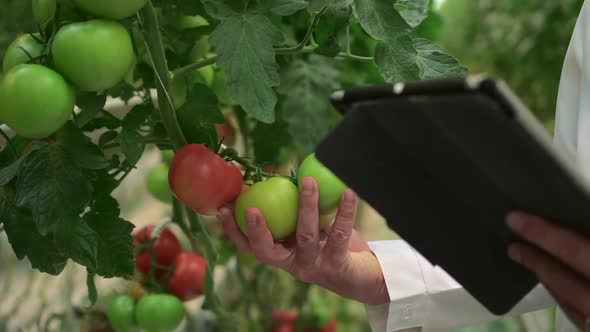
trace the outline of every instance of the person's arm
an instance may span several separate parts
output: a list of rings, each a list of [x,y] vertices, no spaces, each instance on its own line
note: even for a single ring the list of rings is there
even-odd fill
[[[412,328],[437,329],[447,329],[473,325],[494,320],[500,318],[491,314],[468,293],[451,277],[441,269],[433,266],[424,258],[406,243],[402,241],[384,241],[368,243],[381,265],[391,303],[378,306],[367,306],[367,311],[374,332],[405,331]],[[513,309],[508,315],[513,316],[550,307],[555,303],[544,287],[538,286]]]

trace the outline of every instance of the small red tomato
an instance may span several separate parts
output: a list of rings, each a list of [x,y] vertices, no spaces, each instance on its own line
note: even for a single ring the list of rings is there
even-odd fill
[[[180,299],[184,301],[189,301],[203,294],[205,289],[205,285],[207,262],[204,258],[197,254],[192,252],[181,252],[176,258],[174,264],[174,269],[171,276],[167,281],[167,288],[169,292],[175,295]]]
[[[227,162],[218,155],[201,144],[191,144],[184,147],[177,152],[170,167],[169,176],[170,187],[173,193],[183,204],[201,214],[206,215],[216,215],[218,210],[225,205],[235,201],[242,190],[242,174],[237,167]]]
[[[155,243],[153,249],[155,260],[159,265],[171,267],[176,257],[181,251],[181,247],[180,243],[172,231],[168,228],[164,228]],[[137,271],[148,274],[150,270],[150,265],[151,251],[148,249],[140,249],[136,255],[136,262],[135,264]],[[140,230],[134,237],[134,245],[147,244],[151,241],[151,236],[155,226],[153,225],[148,225]]]
[[[221,124],[217,124],[215,125],[218,138],[220,141],[223,137],[223,143],[228,146],[231,146],[235,144],[236,139],[236,135],[235,130],[232,125],[228,122],[226,121],[225,123]]]

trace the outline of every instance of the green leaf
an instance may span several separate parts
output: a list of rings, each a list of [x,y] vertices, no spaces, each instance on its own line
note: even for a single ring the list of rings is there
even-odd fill
[[[319,26],[315,29],[315,37],[318,44],[318,48],[316,48],[315,53],[330,57],[336,56],[344,48],[340,43],[338,39],[340,34],[347,28],[352,14],[352,0],[341,0],[330,5],[322,14]]]
[[[70,122],[68,122],[58,136],[57,141],[60,146],[66,151],[72,160],[73,160],[81,167],[94,170],[103,169],[108,166],[108,162],[105,158],[101,150],[94,144],[91,141],[81,130]]]
[[[331,63],[324,58],[312,55],[307,61],[295,60],[281,71],[282,83],[279,92],[285,96],[281,106],[282,117],[288,125],[289,131],[295,142],[306,151],[313,151],[318,143],[323,139],[328,132],[332,124],[332,109],[329,102],[329,96],[339,87],[339,73]]]
[[[119,133],[118,132],[113,130],[108,130],[110,131],[107,131],[102,134],[101,135],[98,142],[99,147],[101,147],[112,141],[117,138],[117,137]]]
[[[420,69],[422,79],[432,79],[445,78],[464,75],[467,71],[467,69],[463,67],[452,57],[444,53],[441,48],[428,40],[423,38],[414,38],[413,43],[414,47],[417,51],[417,57],[416,62]]]
[[[69,257],[76,262],[91,269],[96,269],[97,259],[97,248],[98,236],[85,222],[81,220],[79,216],[75,214],[71,214],[70,219],[57,225],[55,232],[55,240],[60,251],[64,256]]]
[[[97,258],[97,266],[96,271],[90,270],[106,278],[117,277],[128,277],[133,275],[134,271],[134,250],[131,233],[135,226],[128,221],[110,214],[97,213],[93,212],[85,214],[84,219],[90,228],[94,230],[98,235]]]
[[[268,124],[258,123],[256,127],[252,132],[252,137],[254,149],[255,162],[260,165],[266,165],[278,162],[282,148],[290,146],[292,143],[292,139],[288,132],[287,124],[282,121],[276,121],[274,124]]]
[[[431,0],[396,0],[396,10],[398,5],[404,7],[403,11],[398,9],[398,11],[408,24],[413,28],[417,26],[428,17],[429,9]]]
[[[88,132],[103,128],[111,129],[115,129],[121,127],[121,120],[117,118],[110,113],[103,110],[96,113],[91,121],[86,124],[81,128],[84,132]]]
[[[308,11],[311,13],[316,13],[320,11],[325,7],[329,5],[335,1],[336,0],[310,0],[309,2]]]
[[[140,159],[143,154],[145,147],[144,139],[141,135],[134,130],[130,130],[124,129],[117,138],[117,141],[120,145],[122,153],[125,155],[126,159],[131,165],[135,165]]]
[[[273,88],[279,85],[280,81],[273,46],[282,42],[283,38],[280,32],[267,17],[259,14],[246,12],[225,17],[210,36],[210,43],[216,48],[218,55],[217,65],[224,69],[229,93],[232,99],[243,107],[246,112],[258,120],[267,123],[272,123],[275,119],[275,106],[278,99]]]
[[[198,143],[213,147],[217,145],[218,141],[217,133],[215,127],[215,123],[224,123],[225,119],[223,113],[221,112],[217,98],[214,92],[206,86],[201,84],[196,84],[189,93],[187,98],[188,102],[180,108],[177,112],[179,123],[187,140],[191,143]]]
[[[375,52],[375,62],[385,81],[390,82],[403,82],[416,80],[420,79],[421,75],[420,68],[416,63],[417,59],[417,52],[414,47],[410,38],[406,35],[401,35],[394,41],[380,42],[377,46]]]
[[[304,9],[308,6],[308,2],[304,0],[272,0],[272,6],[271,11],[279,15],[285,16],[289,16],[294,14],[298,11]]]
[[[143,124],[144,124],[151,114],[153,110],[153,107],[143,104],[134,107],[127,113],[122,121],[122,125],[124,129],[138,129]]]
[[[97,288],[95,282],[95,274],[90,272],[87,272],[87,278],[86,285],[87,283],[88,294],[91,305],[93,305],[97,302],[98,296]]]
[[[52,275],[59,275],[67,263],[67,257],[63,256],[57,248],[55,241],[51,235],[44,236],[39,233],[31,215],[25,210],[18,209],[14,202],[14,193],[9,192],[6,188],[0,188],[0,219],[3,223],[6,234],[16,256],[19,260],[27,257],[33,268]]]
[[[82,126],[93,120],[98,113],[102,111],[106,103],[106,95],[98,95],[92,92],[79,92],[76,97],[76,104],[81,111],[77,114],[75,118],[75,122],[77,126]]]
[[[381,40],[395,39],[400,35],[408,34],[412,29],[394,7],[392,0],[354,0],[353,8],[355,14],[364,30],[371,36],[376,39]]]
[[[242,1],[230,0],[201,0],[208,14],[212,17],[219,20],[229,17],[240,12],[239,5],[244,6]]]
[[[5,167],[0,170],[0,186],[4,186],[11,182],[16,176],[24,159],[23,156],[15,161],[11,164]]]
[[[18,206],[31,208],[35,223],[40,233],[45,236],[59,224],[68,221],[72,213],[78,213],[88,204],[91,194],[91,186],[81,169],[66,153],[59,144],[50,144],[30,153],[23,163],[17,182],[17,189],[16,202]]]

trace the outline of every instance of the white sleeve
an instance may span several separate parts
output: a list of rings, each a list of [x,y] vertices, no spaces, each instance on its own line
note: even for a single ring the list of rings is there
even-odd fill
[[[380,306],[367,306],[367,313],[374,332],[411,331],[425,331],[443,329],[449,329],[472,325],[498,319],[481,305],[451,277],[441,269],[431,264],[404,241],[383,241],[369,243],[381,265],[391,302]],[[538,286],[517,305],[508,315],[517,315],[550,307],[554,305],[554,301],[544,288]]]

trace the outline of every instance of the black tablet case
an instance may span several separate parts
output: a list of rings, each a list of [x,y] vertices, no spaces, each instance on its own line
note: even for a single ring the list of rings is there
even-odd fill
[[[515,239],[505,226],[505,218],[508,212],[515,209],[528,211],[590,235],[590,199],[579,178],[540,142],[523,123],[530,120],[528,111],[519,110],[500,90],[496,80],[489,78],[469,87],[465,78],[449,80],[411,83],[403,86],[384,86],[351,90],[334,95],[333,104],[347,116],[317,148],[317,157],[373,207],[386,218],[388,225],[432,263],[443,268],[493,314],[505,314],[538,283],[535,276],[510,260],[506,255],[507,245]]]

